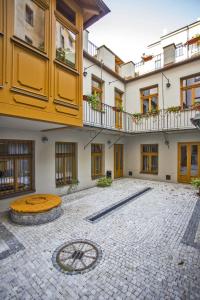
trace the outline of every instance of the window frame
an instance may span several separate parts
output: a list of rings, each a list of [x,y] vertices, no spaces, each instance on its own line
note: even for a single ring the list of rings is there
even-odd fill
[[[91,93],[93,96],[95,92],[100,95],[100,102],[103,103],[103,87],[104,81],[94,75],[92,75],[91,80]],[[98,82],[96,83],[100,84],[100,88],[98,88],[94,86],[93,85],[93,81]]]
[[[75,10],[76,16],[76,23],[75,25],[72,23],[57,10],[56,9],[56,2],[55,4],[55,8],[54,12],[55,18],[55,62],[62,65],[64,67],[71,70],[76,72],[78,71],[79,61],[79,46],[80,40],[79,42],[80,36],[80,32],[78,24],[78,18],[77,13]],[[60,23],[63,27],[70,31],[76,36],[75,41],[75,63],[73,68],[70,64],[67,64],[64,62],[58,59],[56,53],[57,48],[56,45],[56,22]],[[66,4],[74,11],[74,8],[68,3]]]
[[[141,169],[140,173],[147,174],[158,175],[159,171],[159,145],[157,144],[142,144],[140,145],[141,159]],[[145,146],[157,146],[157,152],[147,152],[143,151],[143,147]],[[152,171],[152,157],[157,157],[157,161],[158,161],[157,165],[157,169],[156,171]],[[144,169],[143,162],[143,158],[144,156],[148,157],[148,169],[146,172]]]
[[[13,178],[14,192],[2,194],[2,196],[0,193],[0,200],[2,199],[15,197],[21,195],[28,194],[34,192],[35,192],[35,142],[32,140],[4,139],[0,139],[0,143],[10,144],[27,144],[29,148],[30,152],[31,153],[25,154],[9,154],[1,155],[0,153],[0,159],[2,159],[2,161],[7,160],[13,161]],[[19,170],[17,167],[19,167],[17,162],[21,159],[26,159],[29,161],[30,175],[30,188],[23,191],[24,190],[18,190],[17,183],[17,179],[18,175],[17,174]]]
[[[157,97],[157,109],[155,110],[159,110],[159,88],[158,84],[157,84],[143,88],[140,89],[140,93],[141,107],[141,113],[143,114],[147,114],[152,111],[152,99],[153,97]],[[146,95],[148,96],[143,96],[142,94],[145,90],[149,90],[154,88],[157,88],[157,93]],[[148,100],[149,102],[149,110],[148,112],[144,112],[143,107],[144,100]]]
[[[56,142],[55,145],[55,180],[56,188],[57,188],[69,185],[71,184],[73,179],[77,180],[77,147],[76,143],[70,142]],[[64,177],[62,178],[63,182],[64,183],[58,183],[57,180],[57,158],[62,158],[63,162],[63,171]],[[71,173],[72,171],[72,176],[71,181],[67,180],[65,165],[67,158],[69,158],[69,156],[72,160],[72,168]],[[72,145],[72,152],[70,153],[57,153],[56,150],[58,144],[63,145],[67,145],[65,144]]]
[[[189,79],[196,77],[200,77],[200,73],[196,73],[182,78],[180,80],[180,85],[181,101],[181,105],[182,109],[190,109],[194,104],[195,106],[195,90],[196,88],[200,88],[200,82],[196,84],[193,84],[189,86],[183,86],[183,81]],[[184,91],[188,91],[186,90],[191,90],[192,96],[192,102],[191,106],[186,107],[186,104],[183,102],[184,98]]]
[[[103,177],[103,165],[104,153],[103,144],[97,143],[92,143],[91,146],[91,176],[92,180],[93,180]],[[95,161],[96,158],[100,158],[101,159],[100,172],[99,174],[96,174]],[[101,151],[97,152],[93,152],[92,146],[98,146],[96,145],[101,146]]]

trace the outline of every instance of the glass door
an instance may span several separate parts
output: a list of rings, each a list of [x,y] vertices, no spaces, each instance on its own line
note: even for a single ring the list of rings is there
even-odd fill
[[[199,160],[200,152],[200,143],[180,143],[178,146],[178,157],[179,155],[178,162],[178,181],[184,183],[190,183],[192,179],[192,178],[199,177],[200,175],[200,158]]]

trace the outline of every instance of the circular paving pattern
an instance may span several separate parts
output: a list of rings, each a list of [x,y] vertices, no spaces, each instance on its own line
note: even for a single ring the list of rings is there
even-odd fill
[[[76,240],[64,244],[57,248],[54,253],[52,259],[54,265],[58,270],[70,275],[77,274],[81,274],[94,268],[99,261],[102,256],[102,253],[100,248],[95,243],[88,240]]]

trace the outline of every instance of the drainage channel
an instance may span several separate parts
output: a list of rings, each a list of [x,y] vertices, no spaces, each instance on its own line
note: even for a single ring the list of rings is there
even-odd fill
[[[94,223],[101,219],[112,212],[112,211],[121,207],[127,204],[128,202],[136,200],[138,197],[151,190],[153,189],[149,187],[143,189],[120,201],[116,203],[111,205],[112,206],[107,207],[100,211],[94,214],[87,217],[86,220],[92,223]]]

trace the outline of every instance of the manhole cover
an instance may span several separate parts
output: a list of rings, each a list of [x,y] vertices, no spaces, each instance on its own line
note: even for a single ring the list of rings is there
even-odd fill
[[[54,253],[52,259],[54,265],[58,270],[68,274],[78,274],[86,272],[95,267],[102,255],[101,252],[100,248],[93,242],[86,240],[76,240],[64,244],[57,248]]]

